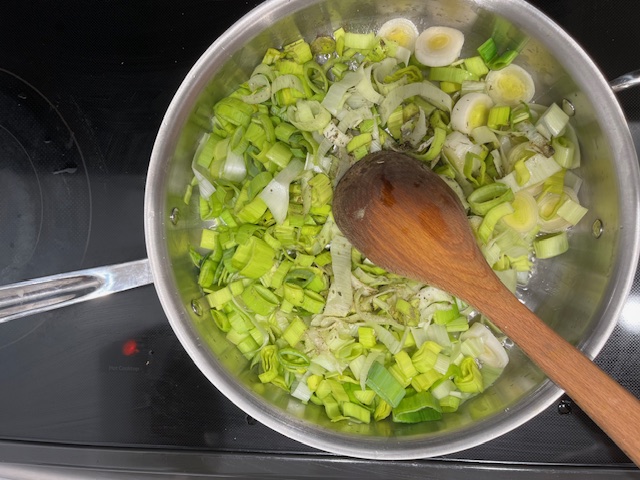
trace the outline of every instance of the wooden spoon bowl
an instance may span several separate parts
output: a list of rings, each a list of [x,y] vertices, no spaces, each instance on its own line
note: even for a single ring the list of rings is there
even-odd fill
[[[425,164],[406,155],[388,151],[381,151],[367,156],[353,165],[340,180],[334,193],[333,214],[338,227],[357,249],[373,262],[391,272],[421,281],[445,290],[478,309],[519,346],[521,350],[579,405],[618,445],[636,464],[640,466],[640,402],[578,350],[557,334],[525,306],[506,288],[487,263],[479,249],[460,200],[447,184]]]

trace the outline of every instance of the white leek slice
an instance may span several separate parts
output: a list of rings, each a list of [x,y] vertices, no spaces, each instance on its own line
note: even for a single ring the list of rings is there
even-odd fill
[[[580,167],[581,161],[580,144],[576,133],[573,127],[570,122],[566,126],[564,134],[573,144],[575,149],[573,157],[573,161],[570,167],[567,168],[574,169]]]
[[[324,128],[322,132],[325,138],[330,141],[334,145],[340,147],[346,147],[349,142],[353,137],[349,134],[343,133],[332,121]]]
[[[464,169],[467,153],[472,153],[478,155],[482,154],[482,146],[474,143],[469,137],[459,131],[454,131],[446,137],[442,150],[445,161],[454,169],[456,181],[468,196],[474,188],[464,175]]]
[[[426,117],[423,109],[419,106],[419,113],[418,118],[412,131],[406,138],[410,145],[416,148],[420,143],[427,133],[427,128]]]
[[[565,186],[562,195],[548,192],[540,196],[537,201],[538,205],[538,209],[540,213],[539,224],[541,232],[548,233],[555,233],[567,230],[574,224],[571,220],[575,219],[573,212],[566,210],[573,205],[580,206],[576,192],[569,187]],[[559,214],[558,202],[566,203],[567,200],[573,202],[567,206],[563,212],[570,219],[568,220]],[[580,220],[587,210],[584,209],[581,216],[576,220]],[[555,209],[555,214],[551,216],[547,212],[553,212]],[[563,200],[562,196],[566,196],[566,200]]]
[[[409,49],[398,45],[396,48],[393,56],[401,63],[405,64],[403,65],[408,65],[412,55],[413,49]]]
[[[531,278],[531,272],[529,271],[516,271],[517,283],[520,286],[526,287],[528,284]]]
[[[461,97],[456,103],[451,112],[451,124],[452,128],[466,134],[471,134],[474,129],[482,126],[486,126],[489,112],[494,103],[490,96],[484,93],[473,92],[475,93],[469,93]]]
[[[454,298],[446,292],[435,287],[428,286],[419,291],[416,296],[418,297],[418,309],[420,312],[420,323],[428,324],[432,320],[436,310],[449,310],[454,301]],[[430,338],[424,337],[427,341]]]
[[[428,28],[421,33],[416,40],[414,53],[417,60],[425,66],[436,67],[447,66],[457,60],[460,55],[464,42],[464,35],[461,31],[449,27],[436,26]]]
[[[272,102],[276,105],[275,96],[277,92],[286,88],[292,88],[304,94],[305,92],[304,87],[301,80],[296,75],[290,74],[286,74],[275,78],[271,85],[271,94]]]
[[[338,233],[332,238],[330,247],[333,275],[331,286],[330,286],[324,311],[324,315],[331,316],[344,317],[349,313],[353,300],[353,293],[351,281],[351,252],[352,246],[345,237]]]
[[[500,143],[498,138],[494,131],[485,125],[473,129],[470,133],[475,143],[480,144],[490,144],[496,147],[498,147]]]
[[[517,144],[508,150],[506,157],[507,163],[506,170],[509,174],[511,172],[518,161],[523,159],[525,160],[535,155],[536,151],[530,142],[527,141]]]
[[[432,286],[426,286],[419,291],[417,295],[419,302],[419,309],[424,309],[434,303],[443,303],[441,302],[452,303],[454,298],[449,294],[442,290]]]
[[[378,341],[386,346],[390,353],[396,354],[402,349],[402,345],[401,341],[388,330],[384,327],[380,325],[376,324],[372,324],[371,326],[375,331]]]
[[[311,358],[311,363],[319,366],[325,369],[328,373],[337,372],[341,373],[345,367],[331,352],[326,351],[319,354]]]
[[[373,103],[365,98],[357,89],[351,89],[345,97],[345,101],[343,107],[346,106],[351,109],[370,108]]]
[[[287,114],[289,122],[301,131],[320,131],[328,125],[331,120],[331,115],[318,101],[306,100],[298,100],[296,104],[288,107]]]
[[[417,348],[420,348],[427,340],[427,334],[426,327],[410,327],[410,330],[414,339]]]
[[[205,199],[208,200],[211,196],[216,190],[212,183],[201,173],[197,169],[196,165],[192,165],[192,169],[198,183],[200,195]]]
[[[511,64],[500,70],[493,70],[488,73],[485,80],[487,92],[496,104],[515,106],[522,102],[529,103],[535,94],[535,86],[532,78],[530,74],[519,65]]]
[[[578,176],[570,170],[566,170],[565,175],[564,182],[565,186],[573,190],[577,194],[578,194],[583,182],[582,178]]]
[[[456,131],[451,132],[453,133],[448,134],[445,140],[443,148],[448,158],[452,163],[454,168],[462,172],[464,167],[466,154],[470,152],[479,155],[482,151],[481,145],[477,145],[466,135]]]
[[[252,94],[243,96],[241,98],[245,103],[254,104],[263,103],[271,98],[271,85],[268,77],[263,74],[254,74],[247,82],[249,88],[252,92]]]
[[[363,77],[363,70],[359,69],[358,71],[346,73],[344,77],[338,82],[332,84],[326,94],[322,102],[322,106],[328,110],[331,114],[336,115],[342,107],[344,103],[346,94],[349,89],[359,84]]]
[[[520,233],[527,233],[534,229],[538,223],[539,218],[538,213],[538,205],[532,194],[525,190],[515,193],[515,199],[511,202],[515,212],[502,217],[502,221],[510,227]]]
[[[370,65],[364,69],[361,64],[360,70],[362,68],[362,78],[359,83],[355,87],[356,91],[360,93],[366,100],[374,104],[378,104],[382,101],[384,97],[374,89],[371,79],[371,72],[373,65]]]
[[[498,340],[486,326],[480,323],[474,323],[468,330],[460,335],[460,339],[462,342],[462,347],[464,352],[464,341],[473,338],[482,339],[484,350],[476,357],[483,363],[495,368],[504,368],[508,364],[509,358],[507,352]]]
[[[461,85],[460,92],[461,96],[473,92],[486,93],[486,85],[484,81],[464,80]]]
[[[349,362],[349,367],[353,375],[356,380],[361,380],[360,374],[363,366],[366,359],[366,355],[360,355],[355,358]]]
[[[374,64],[372,70],[372,75],[377,91],[384,96],[388,95],[389,92],[398,87],[407,84],[408,82],[407,76],[403,76],[391,83],[385,83],[385,79],[393,73],[398,65],[398,59],[388,57],[380,62]]]
[[[340,122],[338,125],[338,129],[343,132],[347,132],[348,130],[356,128],[363,120],[374,118],[371,109],[366,107],[361,107],[361,108],[350,110],[345,109],[340,111],[336,117]]]
[[[260,63],[260,64],[256,66],[251,75],[254,76],[259,74],[264,75],[268,78],[270,82],[273,81],[276,76],[276,73],[271,66],[264,63]]]
[[[499,177],[504,175],[504,166],[503,157],[500,151],[501,150],[496,149],[489,152],[492,157],[494,166]]]
[[[445,349],[450,347],[452,342],[446,329],[446,325],[430,324],[427,330],[427,339],[436,343]]]
[[[560,171],[561,167],[555,161],[552,157],[546,157],[541,154],[536,154],[524,161],[524,165],[530,173],[530,178],[522,185],[519,184],[516,178],[516,173],[515,171],[498,180],[508,185],[515,194],[519,191],[536,185],[542,182],[552,175]]]
[[[314,155],[308,152],[305,161],[304,170],[311,170],[317,173],[328,173],[330,169],[331,165],[331,160],[328,156],[322,155]],[[330,142],[327,140],[328,144]]]
[[[571,199],[567,199],[560,207],[557,212],[557,215],[564,219],[572,225],[576,225],[584,216],[588,211],[587,209],[575,201]]]
[[[221,175],[222,178],[234,182],[241,182],[246,176],[247,172],[243,154],[236,151],[229,146]]]
[[[303,162],[297,159],[292,159],[287,166],[274,177],[259,195],[268,207],[277,223],[279,224],[283,223],[287,215],[289,203],[289,187],[291,183],[302,171],[304,167]]]
[[[394,18],[384,23],[378,30],[377,35],[385,40],[389,40],[409,50],[413,51],[419,32],[414,23],[408,19],[404,18]]]
[[[457,389],[452,381],[448,379],[446,379],[431,390],[433,397],[440,400],[452,394],[453,393],[457,392]]]
[[[441,110],[450,111],[452,106],[452,100],[450,96],[434,85],[430,82],[422,81],[400,86],[392,90],[382,102],[379,107],[381,125],[386,125],[388,119],[391,114],[402,102],[408,98],[418,95]]]
[[[495,242],[491,242],[488,244],[481,243],[480,248],[481,252],[489,265],[493,265],[499,260],[502,253],[499,246]]]
[[[315,256],[321,253],[324,249],[331,241],[331,240],[339,231],[333,220],[331,216],[329,216],[326,221],[321,230],[316,236],[313,244],[309,247],[307,247],[307,253]]]
[[[360,385],[362,390],[366,390],[366,382],[369,371],[374,362],[378,360],[379,358],[384,357],[383,353],[379,351],[371,351],[367,356],[365,360],[359,373],[360,377]]]
[[[333,147],[333,143],[326,137],[322,136],[322,138],[319,143],[318,150],[315,155],[316,163],[317,163],[319,159],[326,158],[326,156]]]
[[[536,124],[536,130],[548,139],[559,136],[563,133],[569,121],[569,117],[556,103],[552,103],[547,109],[539,118]]]
[[[291,392],[291,396],[300,400],[305,404],[309,401],[313,393],[309,388],[306,381],[302,380],[296,383],[298,384],[293,388]]]
[[[380,131],[379,133],[378,122],[379,116],[377,112],[373,115],[372,142],[369,149],[369,153],[374,153],[381,150]]]
[[[209,133],[204,134],[199,143],[193,158],[192,165],[192,170],[198,184],[199,192],[204,199],[208,200],[212,194],[216,191],[216,189],[208,178],[208,172],[196,162],[205,145],[210,137]]]

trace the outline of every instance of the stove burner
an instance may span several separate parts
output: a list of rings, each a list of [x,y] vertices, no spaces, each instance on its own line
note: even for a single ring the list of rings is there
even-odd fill
[[[18,270],[32,258],[42,230],[42,216],[43,206],[42,189],[32,157],[21,143],[7,127],[0,125],[0,156],[3,160],[5,166],[1,169],[2,173],[0,177],[0,189],[3,193],[3,207],[0,213],[2,220],[3,227],[0,231],[0,245],[7,246],[11,253],[9,257],[0,257],[0,273],[4,281],[10,280],[12,272]]]
[[[91,194],[84,158],[73,132],[54,104],[31,84],[9,71],[0,69],[0,193],[0,284],[7,284],[32,278],[81,268],[88,245],[91,223]],[[0,348],[10,345],[29,335],[41,325],[46,317],[40,317],[34,325],[34,318],[3,325],[0,329]]]

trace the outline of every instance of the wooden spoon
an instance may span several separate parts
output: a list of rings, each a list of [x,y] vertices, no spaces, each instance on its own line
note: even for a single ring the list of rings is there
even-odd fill
[[[636,464],[640,466],[640,402],[577,349],[558,335],[523,304],[505,287],[487,263],[479,249],[463,208],[457,196],[440,177],[421,162],[402,154],[385,151],[371,154],[354,164],[338,182],[333,201],[333,213],[338,227],[357,249],[378,265],[390,271],[443,289],[472,305],[485,315],[508,336],[609,435]]]

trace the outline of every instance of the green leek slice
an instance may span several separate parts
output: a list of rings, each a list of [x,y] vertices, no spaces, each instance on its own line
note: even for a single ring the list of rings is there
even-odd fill
[[[541,236],[534,240],[534,249],[537,257],[541,259],[546,259],[554,257],[566,252],[569,247],[567,233],[563,231],[564,232],[553,233]]]
[[[405,390],[402,386],[389,372],[384,366],[375,361],[369,370],[366,382],[367,386],[374,391],[387,403],[393,407],[397,406],[406,394]]]
[[[424,421],[430,421],[442,419],[442,410],[439,403],[430,392],[424,391],[415,394],[405,398],[392,410],[393,421],[403,423],[416,423]]]

